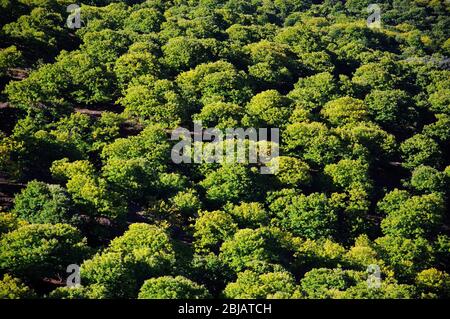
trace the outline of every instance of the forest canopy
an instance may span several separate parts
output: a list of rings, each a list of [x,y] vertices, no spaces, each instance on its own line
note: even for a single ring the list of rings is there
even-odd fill
[[[145,0],[85,0],[74,13],[66,11],[72,0],[1,0],[0,27],[0,299],[33,298],[94,299],[104,298],[151,299],[249,298],[318,299],[450,298],[450,152],[450,1],[441,0],[379,0],[381,25],[368,24],[370,0]],[[279,128],[279,155],[267,163],[176,163],[170,158],[175,142],[169,136],[178,126],[192,131],[197,120],[210,128]],[[69,265],[79,265],[80,286],[66,286]],[[261,175],[260,166],[277,167],[275,174]],[[69,28],[67,20],[81,18],[79,27]],[[371,285],[375,268],[377,285]]]

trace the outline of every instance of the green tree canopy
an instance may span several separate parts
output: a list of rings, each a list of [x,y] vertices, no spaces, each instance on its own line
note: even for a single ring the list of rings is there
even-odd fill
[[[172,276],[163,276],[165,277],[152,278],[145,281],[139,292],[139,299],[203,299],[209,297],[209,293],[205,287],[194,282],[182,276],[170,277]]]
[[[31,223],[66,223],[72,221],[72,208],[73,210],[71,199],[63,188],[58,185],[51,185],[36,181],[31,181],[21,193],[16,196],[14,210],[19,217]]]
[[[38,278],[41,276],[54,276],[61,272],[65,271],[68,265],[80,262],[88,251],[86,240],[76,228],[66,224],[32,224],[24,226],[4,235],[0,240],[1,244],[0,249],[0,268],[13,274],[30,278]]]
[[[0,282],[0,299],[28,299],[36,297],[34,291],[27,286],[19,279],[11,276],[7,274],[5,274]]]
[[[296,290],[295,278],[289,272],[283,271],[261,274],[256,273],[249,270],[239,273],[236,281],[228,284],[224,291],[225,298],[242,299],[285,299],[294,298],[299,294]]]

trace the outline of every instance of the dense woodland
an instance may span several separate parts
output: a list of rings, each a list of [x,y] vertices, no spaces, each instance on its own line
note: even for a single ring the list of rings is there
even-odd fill
[[[450,1],[438,0],[380,0],[382,28],[369,28],[366,22],[370,0],[121,0],[84,0],[81,6],[81,29],[71,29],[66,26],[67,6],[75,0],[0,0],[0,298],[450,298],[450,231],[448,198],[450,181]],[[180,126],[192,129],[194,120],[201,120],[205,127],[264,127],[281,129],[279,168],[275,175],[260,175],[258,163],[230,163],[176,164],[171,160],[171,130]],[[67,265],[80,264],[81,287],[66,287]],[[367,283],[369,265],[380,266],[381,287],[372,287]]]

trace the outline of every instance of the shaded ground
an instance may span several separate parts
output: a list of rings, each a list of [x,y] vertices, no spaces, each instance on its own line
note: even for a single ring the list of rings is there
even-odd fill
[[[4,175],[3,177],[0,172],[0,211],[8,209],[12,207],[13,203],[14,195],[20,192],[23,187],[24,189],[25,185],[25,184],[18,183],[7,179],[6,179]]]

